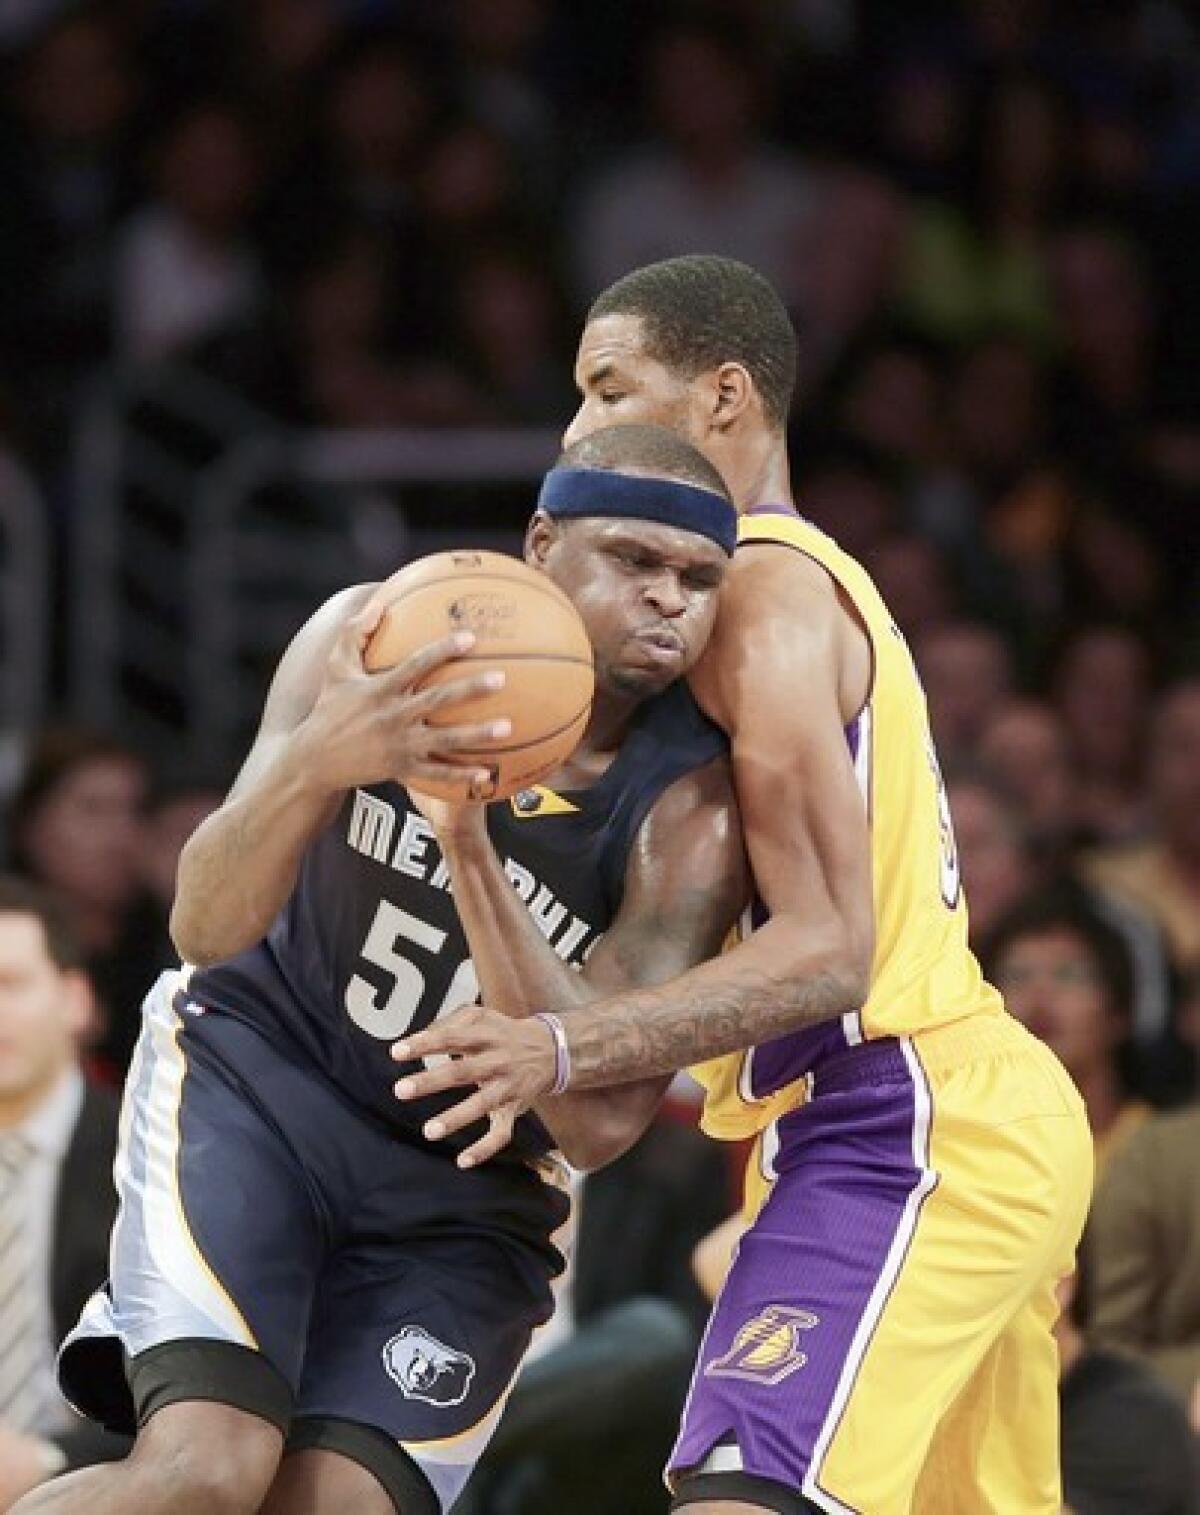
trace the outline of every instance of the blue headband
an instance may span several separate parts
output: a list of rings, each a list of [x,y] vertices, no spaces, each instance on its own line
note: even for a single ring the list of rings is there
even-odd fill
[[[731,503],[711,490],[680,482],[587,468],[557,468],[546,474],[537,505],[552,518],[605,517],[653,521],[704,535],[732,556],[737,541],[737,514]]]

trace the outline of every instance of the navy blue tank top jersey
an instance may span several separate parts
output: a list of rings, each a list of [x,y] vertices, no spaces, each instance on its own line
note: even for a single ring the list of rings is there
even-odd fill
[[[284,1055],[312,1061],[356,1104],[413,1141],[430,1115],[461,1098],[463,1092],[402,1104],[391,1091],[404,1068],[390,1058],[391,1043],[478,996],[478,984],[448,887],[448,873],[430,827],[399,784],[386,783],[348,793],[334,822],[309,845],[294,890],[262,942],[226,961],[192,973],[185,992],[198,1007],[251,1024]],[[629,849],[650,808],[668,785],[727,750],[724,734],[703,716],[682,680],[640,708],[615,760],[592,788],[564,792],[530,789],[488,808],[488,830],[515,887],[561,960],[581,966],[618,911]],[[540,1122],[527,1116],[508,1152],[516,1158],[533,1156],[550,1146]],[[456,1142],[464,1146],[482,1129],[477,1127]]]

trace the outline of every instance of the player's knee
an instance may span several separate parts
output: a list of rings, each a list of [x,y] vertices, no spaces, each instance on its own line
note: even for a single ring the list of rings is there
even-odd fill
[[[165,1407],[151,1418],[139,1436],[135,1456],[141,1463],[151,1463],[155,1478],[174,1491],[181,1510],[195,1510],[207,1515],[255,1515],[278,1471],[283,1445],[281,1433],[267,1422],[229,1407],[216,1404],[187,1403]]]

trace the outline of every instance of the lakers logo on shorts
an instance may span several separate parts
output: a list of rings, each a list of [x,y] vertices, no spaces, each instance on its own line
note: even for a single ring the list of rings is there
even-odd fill
[[[419,1326],[407,1325],[385,1344],[382,1355],[386,1370],[407,1398],[419,1400],[441,1408],[462,1403],[466,1398],[475,1370],[474,1360],[468,1355],[450,1348]]]
[[[776,1384],[804,1365],[808,1357],[799,1347],[800,1333],[819,1325],[819,1318],[809,1311],[772,1304],[739,1328],[730,1351],[708,1363],[704,1370],[706,1376],[739,1378],[771,1385]]]

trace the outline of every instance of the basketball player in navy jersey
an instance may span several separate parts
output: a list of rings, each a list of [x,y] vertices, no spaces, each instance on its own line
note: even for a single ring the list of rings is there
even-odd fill
[[[75,1404],[110,1425],[140,1429],[130,1460],[44,1485],[18,1507],[22,1515],[343,1515],[441,1515],[450,1508],[494,1426],[534,1329],[548,1318],[567,1203],[553,1144],[582,1166],[617,1156],[649,1122],[662,1082],[555,1100],[549,1133],[535,1117],[522,1120],[503,1160],[462,1172],[454,1144],[430,1144],[421,1129],[445,1102],[399,1106],[390,1044],[476,993],[469,949],[432,831],[402,786],[442,776],[455,751],[504,734],[502,728],[431,730],[424,720],[491,685],[486,673],[433,693],[414,693],[419,677],[463,648],[439,643],[388,673],[366,674],[361,653],[373,627],[360,614],[375,585],[340,594],[300,631],[276,672],[256,743],[228,799],[189,842],[181,866],[173,934],[191,968],[165,977],[151,994],[126,1096],[110,1286],[94,1298],[62,1352],[62,1381]],[[594,644],[598,695],[581,748],[547,786],[488,809],[488,828],[509,884],[554,950],[547,984],[587,984],[593,994],[664,979],[713,953],[742,906],[748,885],[723,736],[697,710],[683,677],[705,646],[735,536],[735,512],[716,470],[670,431],[615,427],[569,450],[547,477],[525,553],[575,600]]]

